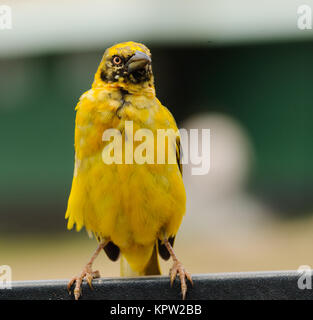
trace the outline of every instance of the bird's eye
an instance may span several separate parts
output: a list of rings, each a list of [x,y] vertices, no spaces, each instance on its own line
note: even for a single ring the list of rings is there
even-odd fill
[[[113,59],[113,63],[116,65],[120,65],[122,63],[122,59],[118,56],[115,56]]]

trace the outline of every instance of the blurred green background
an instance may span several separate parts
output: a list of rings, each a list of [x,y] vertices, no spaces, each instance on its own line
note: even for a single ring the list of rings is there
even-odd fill
[[[214,159],[214,143],[211,151],[213,159],[210,174],[203,178],[190,177],[185,181],[189,203],[186,217],[177,241],[177,253],[193,273],[207,272],[282,269],[296,269],[299,265],[313,263],[313,254],[309,253],[313,245],[313,120],[313,30],[297,30],[297,4],[292,1],[248,5],[247,0],[231,4],[225,1],[194,2],[191,13],[189,2],[180,2],[180,12],[175,11],[176,0],[170,5],[138,2],[132,6],[142,9],[141,15],[148,15],[139,25],[122,16],[111,29],[110,24],[117,15],[112,1],[68,2],[65,8],[60,5],[61,17],[54,16],[54,28],[50,27],[49,11],[56,12],[58,4],[49,1],[44,5],[36,1],[20,4],[8,1],[12,8],[13,30],[0,30],[0,130],[1,148],[0,187],[0,264],[12,265],[14,279],[64,278],[78,272],[95,247],[95,241],[89,240],[84,233],[67,232],[64,216],[72,178],[74,154],[74,108],[81,94],[89,89],[105,48],[119,41],[131,40],[145,43],[152,51],[157,97],[171,110],[181,128],[203,126],[211,129],[212,139],[219,141],[218,151],[222,160],[226,157],[230,164]],[[104,276],[118,275],[119,265],[107,261],[103,254],[98,263]],[[203,203],[188,191],[195,182],[203,192]],[[105,8],[112,8],[112,17],[103,22],[92,18],[92,14],[107,15]],[[219,187],[221,192],[211,199],[215,184],[221,182],[221,177],[227,182]],[[226,137],[223,141],[224,132],[230,132],[230,137],[238,135],[238,141],[233,143]],[[123,0],[120,6],[125,17],[129,5]],[[233,181],[234,174],[239,176],[230,192],[224,192]],[[164,15],[149,22],[149,17],[154,14],[157,5],[157,13]],[[80,23],[78,10],[87,17]],[[239,159],[237,164],[229,169],[234,158]],[[219,21],[225,21],[221,31]],[[196,120],[208,119],[207,123]]]

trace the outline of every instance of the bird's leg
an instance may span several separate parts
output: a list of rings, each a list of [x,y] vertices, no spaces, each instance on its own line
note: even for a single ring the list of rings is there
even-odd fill
[[[187,290],[186,278],[193,284],[192,278],[190,273],[186,271],[183,265],[177,258],[172,246],[171,245],[166,236],[164,239],[164,243],[171,256],[173,260],[173,265],[171,269],[170,270],[170,280],[171,286],[172,286],[177,274],[178,274],[180,279],[182,296],[183,300],[185,299]]]
[[[80,275],[73,277],[68,283],[67,288],[70,295],[71,293],[71,288],[74,283],[75,283],[74,293],[75,301],[76,299],[77,301],[81,294],[81,289],[82,281],[85,279],[88,283],[91,289],[92,289],[92,280],[100,277],[100,274],[98,270],[96,271],[92,271],[92,265],[94,261],[97,257],[102,249],[105,247],[108,242],[107,240],[102,240],[99,244],[96,250],[90,260],[85,266],[82,271]]]

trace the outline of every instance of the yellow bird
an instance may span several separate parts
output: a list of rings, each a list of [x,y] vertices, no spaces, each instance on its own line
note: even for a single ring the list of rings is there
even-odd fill
[[[68,292],[75,282],[74,296],[77,300],[81,293],[81,284],[85,278],[91,287],[92,279],[100,276],[98,271],[92,271],[92,263],[103,248],[110,260],[116,261],[121,255],[121,276],[156,275],[161,274],[158,259],[158,254],[166,260],[172,257],[173,265],[170,271],[171,285],[178,274],[181,282],[182,296],[184,300],[187,291],[186,278],[192,283],[191,275],[185,270],[173,251],[173,243],[185,212],[186,196],[182,176],[182,167],[180,161],[180,145],[179,134],[175,138],[174,144],[175,156],[175,163],[166,162],[160,164],[156,161],[140,163],[132,156],[126,163],[125,149],[127,142],[133,142],[133,150],[140,146],[140,141],[135,140],[127,134],[126,126],[131,120],[134,136],[139,129],[146,129],[153,133],[153,143],[159,129],[178,131],[173,115],[161,104],[155,95],[154,81],[151,64],[151,54],[148,48],[142,44],[133,42],[126,42],[115,45],[106,50],[94,78],[93,87],[82,95],[76,107],[75,142],[75,160],[74,175],[66,215],[68,222],[68,229],[72,229],[75,223],[77,232],[84,226],[88,233],[95,235],[99,244],[94,254],[81,273],[68,282]],[[104,162],[104,149],[112,142],[103,139],[104,133],[110,129],[116,129],[121,135],[123,143],[122,155],[123,163],[109,163]],[[163,152],[157,145],[142,152],[141,156],[148,156],[147,152],[152,152],[153,160],[157,159],[157,153]],[[171,148],[171,139],[168,139],[165,146]],[[169,158],[169,152],[165,153]]]

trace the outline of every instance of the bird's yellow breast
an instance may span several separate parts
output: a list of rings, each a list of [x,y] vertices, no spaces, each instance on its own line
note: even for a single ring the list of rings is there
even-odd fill
[[[149,91],[145,94],[126,94],[115,88],[109,88],[94,88],[86,92],[81,98],[77,106],[75,137],[75,166],[73,182],[66,215],[69,229],[76,223],[76,227],[79,231],[84,225],[88,230],[110,239],[125,252],[135,246],[145,246],[150,248],[163,230],[170,236],[176,234],[185,211],[185,192],[181,173],[177,164],[105,164],[102,159],[102,151],[108,142],[102,140],[104,130],[112,128],[118,129],[125,140],[125,121],[133,121],[134,135],[139,128],[146,128],[155,133],[157,129],[172,129],[177,130],[175,122],[169,111],[163,107],[154,95]],[[134,150],[140,143],[134,141]]]

